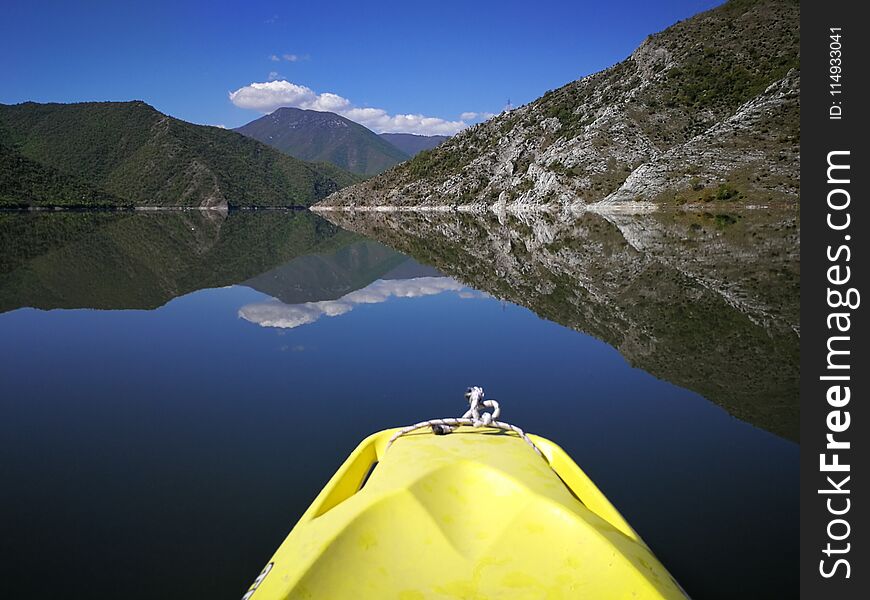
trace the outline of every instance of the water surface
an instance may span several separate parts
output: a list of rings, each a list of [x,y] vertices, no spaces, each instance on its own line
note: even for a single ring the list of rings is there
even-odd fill
[[[335,224],[308,213],[232,213],[228,216],[194,213],[0,214],[0,551],[0,597],[238,598],[350,449],[371,431],[462,412],[464,387],[477,383],[502,402],[505,419],[561,444],[592,477],[685,588],[696,598],[787,598],[797,594],[797,233],[795,216],[772,214],[501,219],[472,216],[330,216]]]

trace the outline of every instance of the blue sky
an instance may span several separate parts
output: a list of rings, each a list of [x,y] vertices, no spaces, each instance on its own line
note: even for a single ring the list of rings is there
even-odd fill
[[[4,2],[0,31],[0,103],[142,99],[171,116],[198,123],[235,127],[252,120],[278,103],[337,110],[375,129],[438,133],[501,111],[509,98],[515,106],[533,100],[546,91],[624,59],[648,34],[720,3],[715,0],[568,2],[255,2],[13,2]],[[395,115],[416,115],[404,120]]]

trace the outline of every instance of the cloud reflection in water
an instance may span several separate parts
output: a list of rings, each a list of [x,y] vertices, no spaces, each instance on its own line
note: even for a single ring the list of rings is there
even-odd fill
[[[238,313],[241,318],[264,327],[288,329],[315,322],[323,316],[332,317],[341,315],[351,311],[356,306],[362,304],[374,304],[384,302],[390,298],[411,298],[435,295],[449,291],[458,292],[466,287],[453,279],[445,277],[421,277],[412,279],[398,280],[378,280],[366,287],[347,294],[339,299],[290,305],[281,302],[275,299],[243,306]]]

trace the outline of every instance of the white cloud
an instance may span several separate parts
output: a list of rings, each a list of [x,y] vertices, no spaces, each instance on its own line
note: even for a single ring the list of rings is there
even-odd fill
[[[253,83],[228,94],[232,103],[242,108],[257,110],[266,113],[270,112],[281,106],[292,106],[319,110],[318,105],[319,96],[308,87],[294,84],[284,80],[279,80],[260,83]]]
[[[283,61],[292,62],[298,62],[303,60],[307,60],[308,56],[302,56],[295,54],[285,53],[280,55],[274,54],[269,55],[268,59],[273,62],[279,62]]]
[[[410,298],[434,295],[449,291],[457,292],[463,289],[462,285],[451,278],[441,277],[422,277],[405,280],[378,280],[364,288],[350,293],[337,300],[289,305],[273,299],[265,302],[250,304],[242,307],[238,313],[241,318],[264,327],[272,327],[285,329],[294,328],[317,321],[323,316],[332,317],[348,313],[357,305],[381,303],[393,297]]]
[[[471,111],[467,112],[464,112],[459,115],[459,118],[464,121],[487,120],[497,115],[496,113],[486,112],[478,112]]]
[[[464,299],[487,299],[492,297],[489,294],[475,290],[465,290],[461,291],[457,294],[459,298]]]
[[[275,71],[271,71],[270,73],[269,71],[268,77],[269,81],[273,81],[279,79],[281,79],[283,76],[279,74],[279,73]]]
[[[347,99],[335,94],[329,93],[324,93],[316,96],[315,100],[311,104],[316,110],[320,110],[332,112],[347,112],[350,107],[350,103]]]
[[[306,86],[295,84],[285,80],[274,80],[260,83],[252,83],[229,93],[229,100],[238,107],[268,113],[284,106],[323,111],[336,112],[379,133],[413,133],[427,135],[452,135],[468,126],[464,119],[453,121],[417,114],[390,114],[380,108],[355,107],[350,100],[339,95],[327,92],[319,94]]]

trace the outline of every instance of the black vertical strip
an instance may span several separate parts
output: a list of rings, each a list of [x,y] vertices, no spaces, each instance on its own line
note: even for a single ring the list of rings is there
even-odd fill
[[[867,409],[870,365],[865,352],[868,334],[866,324],[870,291],[865,284],[870,262],[867,239],[870,234],[870,216],[867,180],[870,176],[866,137],[868,133],[866,113],[870,108],[866,79],[870,71],[870,23],[859,16],[860,2],[815,1],[801,3],[801,345],[801,598],[834,600],[870,597],[870,534],[867,530],[868,486],[867,456],[870,452],[870,413]],[[829,161],[848,168],[837,168],[828,173]]]

